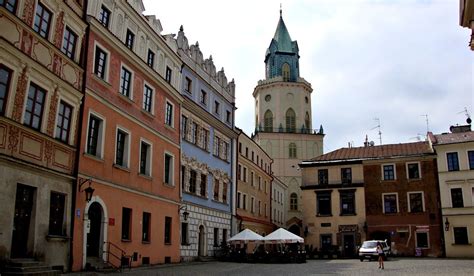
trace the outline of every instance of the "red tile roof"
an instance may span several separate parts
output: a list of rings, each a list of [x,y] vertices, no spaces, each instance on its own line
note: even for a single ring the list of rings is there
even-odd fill
[[[434,154],[428,142],[416,142],[414,143],[392,144],[377,146],[362,147],[342,148],[325,154],[314,158],[308,161],[303,161],[303,163],[309,162],[328,161],[362,160],[367,159],[379,159],[399,157],[417,156],[429,154]]]

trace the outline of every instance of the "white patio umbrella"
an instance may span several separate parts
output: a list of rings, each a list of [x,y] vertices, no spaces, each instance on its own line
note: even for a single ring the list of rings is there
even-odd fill
[[[299,236],[292,233],[282,228],[280,228],[264,237],[263,238],[264,242],[267,243],[304,243],[304,239]]]
[[[235,235],[228,240],[230,242],[244,242],[244,243],[261,241],[263,238],[263,237],[249,229],[246,229]]]

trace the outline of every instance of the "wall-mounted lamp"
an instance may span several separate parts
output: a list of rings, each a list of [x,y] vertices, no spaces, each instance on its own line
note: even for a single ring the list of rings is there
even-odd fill
[[[445,223],[445,231],[448,232],[449,231],[450,223],[448,220],[447,216],[446,218],[445,221],[444,225]]]
[[[86,196],[86,202],[90,202],[90,201],[95,190],[91,187],[92,181],[92,179],[90,178],[88,179],[81,179],[79,182],[79,192],[85,192]],[[82,190],[81,189],[84,184],[88,182],[89,184],[90,185],[86,188]]]
[[[179,211],[184,210],[183,214],[182,212],[184,221],[187,221],[189,214],[187,211],[187,205],[182,205],[184,206],[180,206],[178,210],[179,215],[181,212]]]

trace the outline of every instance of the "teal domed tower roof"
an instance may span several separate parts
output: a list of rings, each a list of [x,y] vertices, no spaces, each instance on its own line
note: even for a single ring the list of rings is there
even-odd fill
[[[276,77],[283,76],[284,81],[289,81],[296,82],[299,76],[299,51],[297,41],[292,41],[282,17],[282,12],[280,9],[280,18],[273,38],[268,49],[267,49],[265,57],[266,71],[266,78],[268,79]]]

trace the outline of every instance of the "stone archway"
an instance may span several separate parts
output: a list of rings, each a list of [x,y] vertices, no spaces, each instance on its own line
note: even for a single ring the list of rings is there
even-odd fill
[[[103,247],[104,243],[108,240],[107,236],[108,230],[108,214],[105,202],[98,196],[93,196],[84,209],[83,222],[83,235],[82,268],[84,269],[86,266],[88,254],[88,243],[91,245],[91,240],[88,241],[89,238],[97,238],[99,240],[94,242],[98,243],[97,254],[91,253],[103,261],[106,261],[107,253]],[[96,231],[92,237],[90,235],[91,230]],[[98,216],[100,212],[100,217]],[[91,249],[90,251],[96,249]],[[88,216],[91,215],[91,218]]]
[[[200,225],[199,227],[198,240],[198,256],[206,256],[206,238],[205,229],[203,225]]]

